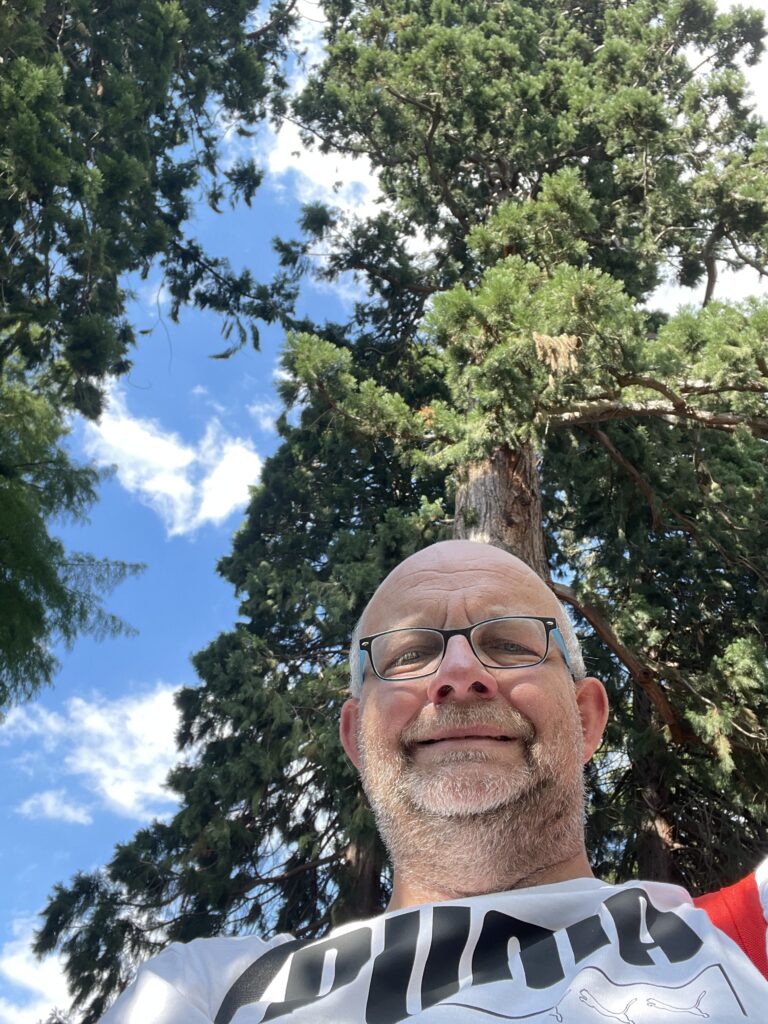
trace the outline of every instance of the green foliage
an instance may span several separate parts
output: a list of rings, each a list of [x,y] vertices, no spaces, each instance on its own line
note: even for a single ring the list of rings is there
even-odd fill
[[[517,255],[549,267],[559,260],[589,264],[622,280],[631,296],[643,296],[656,285],[669,262],[680,279],[690,284],[704,277],[710,253],[739,266],[765,254],[766,205],[764,141],[758,139],[759,122],[750,115],[738,59],[751,63],[763,52],[761,14],[741,8],[719,15],[713,3],[695,5],[658,0],[574,5],[555,0],[470,5],[456,0],[428,5],[399,0],[366,6],[344,2],[326,3],[330,23],[328,56],[296,103],[296,113],[329,148],[365,152],[379,172],[393,211],[378,219],[395,218],[401,237],[418,225],[429,239],[431,256],[421,281],[446,274],[471,265],[468,240],[484,255]],[[374,283],[383,279],[383,268],[366,266],[353,236],[339,239],[337,261],[369,271]],[[568,215],[575,217],[569,239]]]
[[[226,120],[242,134],[264,117],[271,98],[283,88],[279,67],[293,19],[292,4],[276,0],[259,28],[252,25],[250,5],[242,0],[208,4],[193,0],[120,0],[106,4],[29,1],[0,5],[0,497],[0,706],[31,695],[56,669],[49,643],[58,639],[70,644],[78,632],[106,635],[124,627],[101,610],[98,598],[134,568],[67,552],[52,531],[56,517],[83,518],[95,497],[96,472],[72,465],[60,441],[72,411],[94,420],[101,414],[107,382],[128,371],[136,332],[126,317],[125,275],[137,272],[145,277],[158,263],[170,289],[174,318],[186,301],[221,312],[230,351],[250,340],[258,346],[257,321],[285,316],[294,295],[287,276],[259,285],[249,271],[235,272],[226,260],[207,254],[186,232],[192,204],[203,195],[215,210],[223,198],[250,203],[262,176],[251,160],[220,169],[218,148]]]
[[[768,303],[717,301],[717,267],[753,265],[767,273],[765,132],[750,111],[739,66],[762,52],[762,19],[745,8],[719,15],[713,3],[666,0],[574,4],[557,1],[327,3],[329,50],[293,109],[324,148],[365,153],[379,172],[385,200],[379,213],[358,222],[319,205],[304,210],[300,239],[277,243],[286,270],[308,270],[318,238],[329,255],[320,274],[331,279],[349,270],[365,276],[370,292],[346,325],[305,323],[287,339],[283,360],[281,438],[221,571],[240,596],[240,621],[195,658],[202,685],[182,692],[180,744],[192,759],[171,776],[182,806],[170,824],[153,826],[119,849],[104,873],[57,890],[44,917],[38,949],[64,949],[87,1024],[154,944],[224,930],[289,928],[304,936],[383,907],[390,879],[368,810],[335,738],[349,636],[367,599],[386,572],[415,549],[454,532],[454,499],[469,465],[482,470],[499,451],[533,454],[543,502],[498,507],[495,516],[541,528],[555,586],[566,584],[590,671],[606,680],[615,709],[603,747],[589,767],[588,844],[597,872],[613,880],[649,873],[701,891],[734,879],[754,864],[768,837],[766,700],[768,448]],[[706,286],[705,302],[671,317],[651,308],[654,285],[669,277]],[[117,952],[97,968],[86,961],[98,941]]]
[[[101,7],[79,0],[69,4],[5,4],[0,12],[1,63],[0,68],[0,278],[4,282],[0,303],[0,373],[13,353],[27,368],[46,371],[46,382],[59,400],[92,418],[100,413],[104,378],[127,371],[135,332],[125,318],[124,274],[137,270],[145,275],[158,259],[170,282],[174,316],[186,300],[226,311],[229,330],[258,317],[273,319],[285,298],[278,283],[272,305],[248,275],[236,275],[222,259],[209,257],[183,233],[192,201],[201,190],[215,208],[224,194],[217,169],[221,118],[233,119],[241,132],[263,117],[270,95],[284,84],[269,61],[282,53],[293,6],[279,2],[272,7],[261,30],[249,31],[247,2],[213,4],[123,0]],[[239,162],[222,174],[233,200],[251,201],[261,176],[252,163]]]
[[[127,631],[124,623],[101,608],[101,597],[126,577],[141,567],[66,551],[61,541],[51,532],[52,522],[84,518],[94,499],[98,475],[94,469],[73,464],[61,441],[65,432],[60,410],[28,384],[27,375],[11,364],[0,384],[0,630],[0,708],[30,696],[43,684],[50,683],[57,664],[50,647],[57,641],[70,645],[77,634],[86,633],[98,638]]]
[[[37,1024],[72,1024],[72,1020],[70,1016],[57,1008],[53,1008],[43,1022],[42,1018]]]

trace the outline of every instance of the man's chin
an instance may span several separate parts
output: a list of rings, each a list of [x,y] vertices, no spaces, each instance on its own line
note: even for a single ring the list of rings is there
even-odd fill
[[[446,818],[474,818],[496,812],[515,804],[530,793],[533,783],[528,767],[496,764],[487,760],[465,758],[448,760],[430,765],[428,770],[420,770],[413,765],[402,780],[401,787],[404,796],[413,809],[419,812]]]

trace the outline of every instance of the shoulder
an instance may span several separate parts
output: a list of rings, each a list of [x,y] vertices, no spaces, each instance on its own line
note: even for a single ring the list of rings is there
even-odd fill
[[[228,979],[239,976],[243,971],[271,949],[291,940],[292,935],[279,935],[267,940],[255,935],[236,935],[194,940],[190,942],[175,942],[146,965],[156,971],[160,970],[169,977],[182,978],[187,984],[204,977],[215,983],[225,975]]]
[[[188,943],[174,943],[141,966],[134,980],[102,1019],[102,1024],[171,1024],[183,1018],[186,1024],[205,1024],[212,1021],[226,993],[241,974],[271,950],[289,941],[291,936],[281,935],[267,941],[255,936],[219,937],[194,940]]]
[[[764,977],[768,978],[768,857],[756,870],[734,884],[694,899],[694,905],[707,913],[713,923],[732,938],[746,953]]]
[[[766,921],[768,921],[768,857],[766,857],[756,870],[754,874],[755,876],[755,881]]]

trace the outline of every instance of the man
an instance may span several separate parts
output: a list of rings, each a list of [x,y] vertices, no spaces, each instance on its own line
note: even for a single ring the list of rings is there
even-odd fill
[[[268,943],[254,937],[209,939],[171,947],[147,965],[103,1020],[104,1024],[253,1024],[270,1021],[298,1024],[375,1024],[501,1021],[646,1024],[697,1018],[722,1023],[768,1020],[766,921],[759,892],[768,906],[768,869],[711,899],[706,913],[679,887],[645,881],[608,886],[591,875],[583,838],[583,765],[597,749],[607,717],[607,698],[600,681],[586,675],[569,620],[547,587],[523,562],[494,547],[454,541],[435,545],[405,560],[382,582],[365,611],[352,642],[352,695],[341,711],[341,742],[360,774],[393,866],[393,896],[385,915],[337,928],[323,939],[305,943],[281,935]]]

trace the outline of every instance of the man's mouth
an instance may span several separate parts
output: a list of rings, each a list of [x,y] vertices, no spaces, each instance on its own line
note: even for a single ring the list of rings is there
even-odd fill
[[[451,741],[478,741],[511,742],[515,737],[497,731],[492,728],[478,726],[459,729],[442,730],[432,735],[416,741],[417,745],[429,745]]]
[[[438,739],[430,739],[418,741],[418,745],[429,745],[446,742],[455,741],[474,741],[487,740],[495,742],[512,742],[512,737],[496,736],[463,736],[461,737],[454,737]]]
[[[514,709],[486,708],[475,707],[459,708],[448,705],[436,714],[420,716],[403,731],[400,738],[404,749],[414,750],[443,744],[448,751],[452,746],[455,750],[476,748],[490,750],[494,744],[521,745],[527,747],[535,738],[535,731],[530,721]]]

